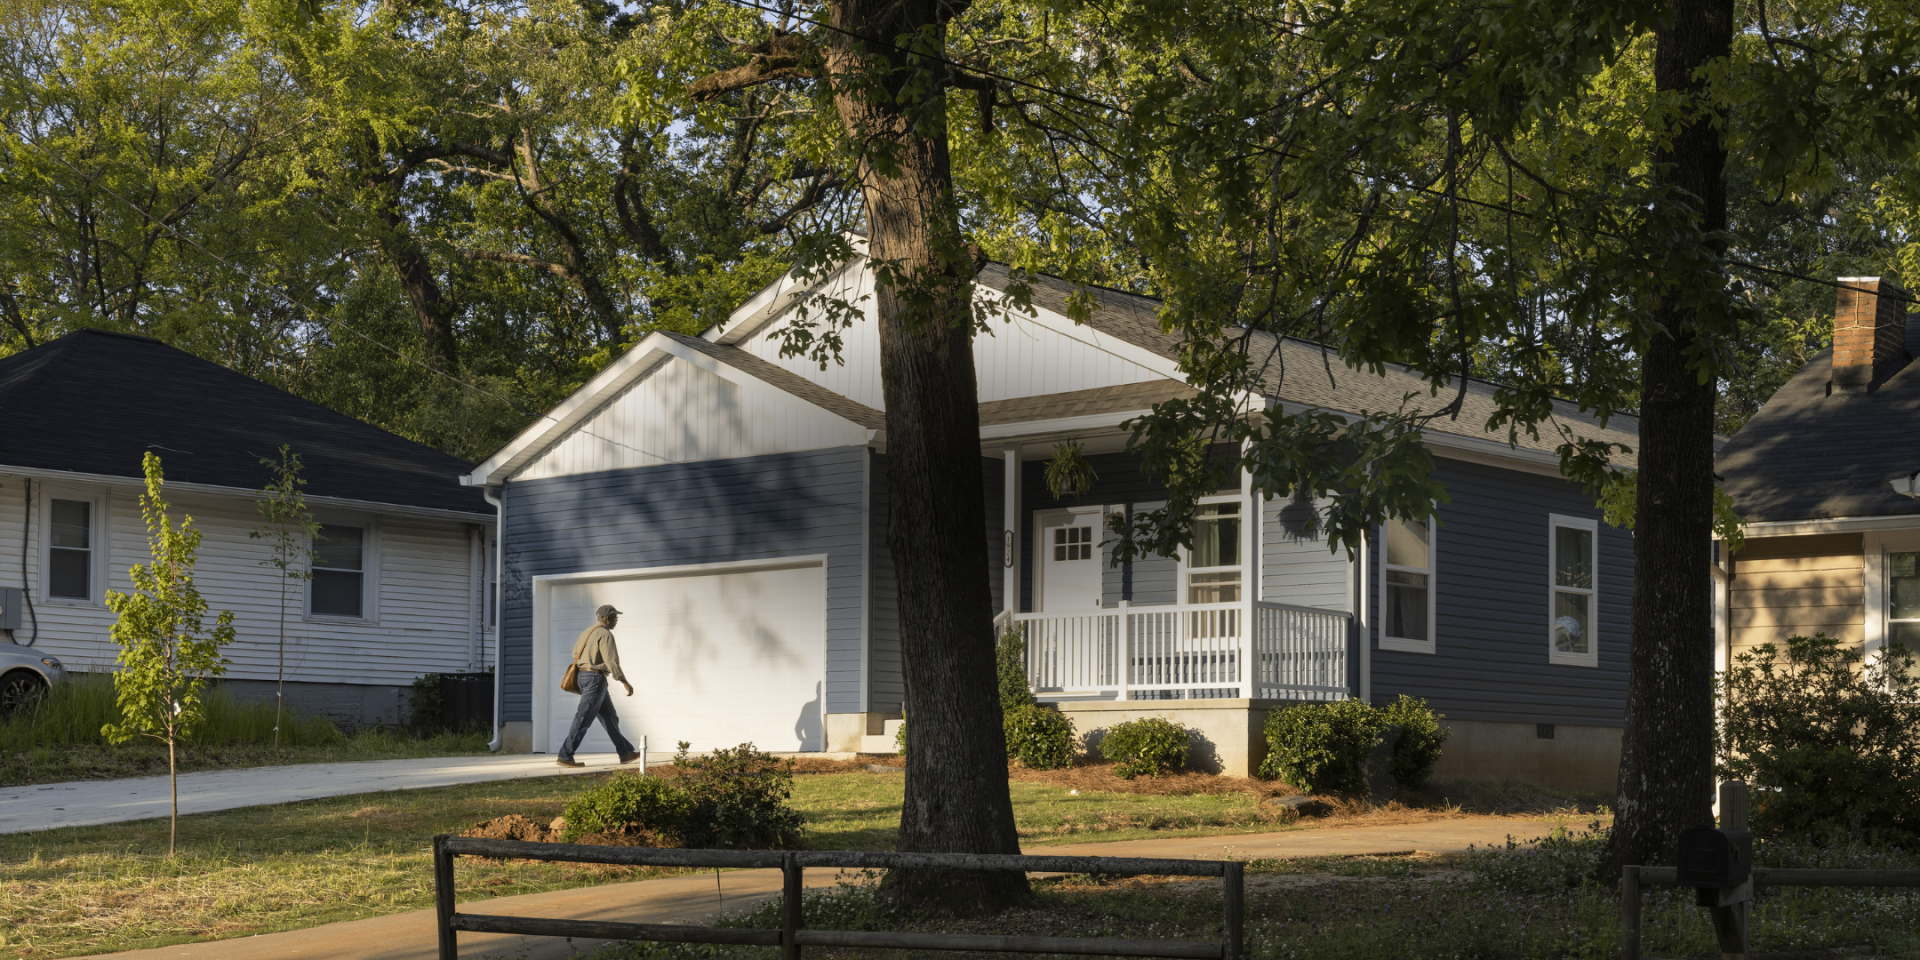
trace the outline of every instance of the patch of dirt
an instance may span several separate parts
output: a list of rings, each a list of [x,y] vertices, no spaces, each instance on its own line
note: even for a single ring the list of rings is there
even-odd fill
[[[463,837],[545,843],[558,841],[546,825],[540,824],[520,814],[511,814],[482,822],[459,834]]]
[[[1257,796],[1285,796],[1300,792],[1284,784],[1256,779],[1224,776],[1190,771],[1165,774],[1159,777],[1140,777],[1130,780],[1119,777],[1114,771],[1117,764],[1107,761],[1081,762],[1070,768],[1053,770],[1030,769],[1012,760],[1007,766],[1010,780],[1042,783],[1070,789],[1123,793],[1173,795],[1251,793]]]

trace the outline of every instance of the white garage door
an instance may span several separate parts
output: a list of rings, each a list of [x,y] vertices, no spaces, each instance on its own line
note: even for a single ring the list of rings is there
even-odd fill
[[[678,741],[688,741],[698,751],[749,742],[769,751],[816,751],[824,749],[825,572],[821,566],[554,585],[550,592],[548,656],[553,686],[549,700],[548,751],[558,752],[580,699],[557,689],[577,636],[593,622],[593,610],[610,603],[623,612],[615,633],[623,668],[636,693],[629,698],[616,682],[612,692],[624,736],[637,745],[643,733],[652,751],[672,751]],[[611,742],[597,722],[577,752],[611,753]]]

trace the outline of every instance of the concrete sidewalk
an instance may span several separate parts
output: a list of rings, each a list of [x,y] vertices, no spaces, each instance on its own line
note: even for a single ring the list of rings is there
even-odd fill
[[[1550,833],[1554,822],[1486,818],[1463,818],[1429,823],[1372,827],[1310,829],[1240,836],[1174,838],[1033,847],[1026,853],[1185,858],[1281,858],[1414,852],[1451,853],[1504,842],[1509,835],[1524,841]],[[778,870],[747,870],[687,876],[461,903],[462,913],[634,922],[697,922],[777,897],[782,883]],[[129,960],[432,960],[438,953],[433,911],[423,910],[293,931],[108,955]],[[460,937],[460,957],[556,960],[594,951],[602,943],[549,938],[463,933]],[[808,888],[832,886],[838,878],[824,869],[806,874]]]
[[[580,755],[584,768],[562,768],[551,755],[500,755],[305,764],[187,773],[179,776],[180,814],[199,813],[352,794],[581,773],[605,772],[619,768],[615,754]],[[0,787],[0,835],[164,817],[169,816],[169,777],[155,777]]]

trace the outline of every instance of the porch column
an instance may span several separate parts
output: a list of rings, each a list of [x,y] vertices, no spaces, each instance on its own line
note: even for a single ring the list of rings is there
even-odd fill
[[[1261,648],[1257,602],[1262,598],[1262,584],[1259,557],[1263,520],[1260,499],[1253,487],[1251,475],[1242,462],[1241,474],[1241,510],[1243,519],[1240,541],[1243,575],[1243,592],[1242,603],[1244,622],[1241,645],[1242,696],[1249,698],[1258,698],[1258,653]]]
[[[1004,450],[1003,531],[1002,575],[1003,579],[1003,610],[1010,615],[1018,612],[1020,603],[1018,554],[1019,546],[1020,516],[1019,493],[1020,457],[1017,447]]]

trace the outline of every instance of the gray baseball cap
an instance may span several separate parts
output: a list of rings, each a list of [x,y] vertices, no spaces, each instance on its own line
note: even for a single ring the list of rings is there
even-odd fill
[[[609,604],[603,604],[597,608],[596,615],[597,619],[605,619],[612,616],[619,616],[621,612]]]

